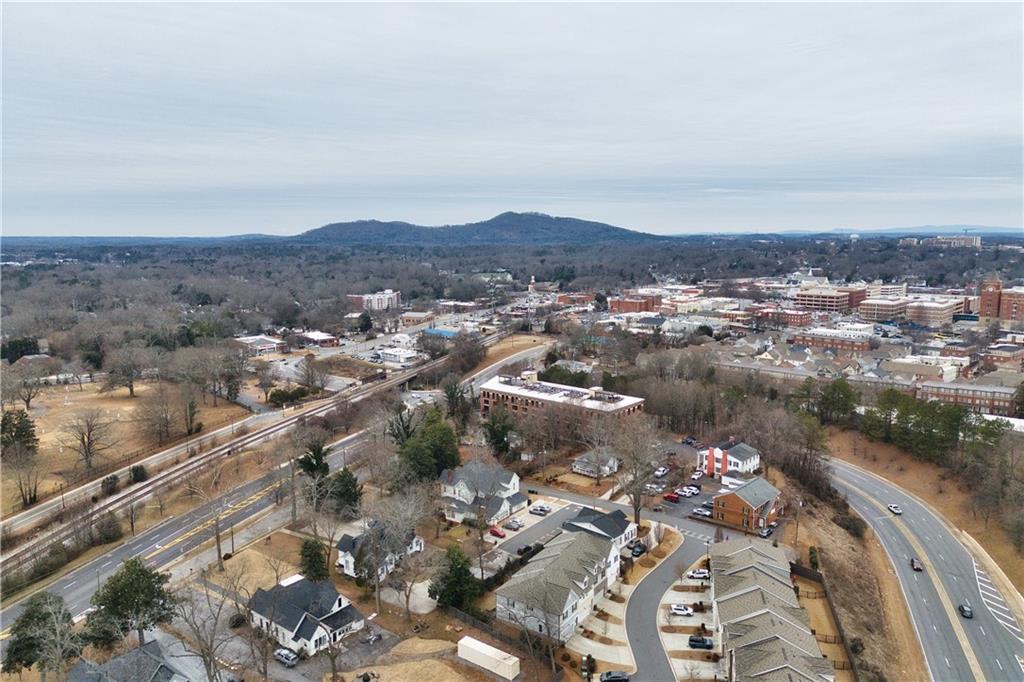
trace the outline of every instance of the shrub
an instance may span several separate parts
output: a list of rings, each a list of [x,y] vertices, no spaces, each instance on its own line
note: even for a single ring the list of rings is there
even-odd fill
[[[867,525],[860,517],[849,513],[845,514],[836,514],[832,519],[835,524],[839,526],[858,539],[863,539],[866,531]]]
[[[131,483],[138,483],[143,482],[148,479],[148,473],[143,464],[132,465],[130,469],[130,479]]]
[[[859,654],[863,652],[865,648],[863,641],[860,637],[854,637],[850,642],[850,649],[853,654]]]
[[[103,495],[110,496],[117,492],[119,480],[118,476],[116,474],[112,474],[102,479],[101,484],[101,491]]]
[[[228,623],[229,628],[236,629],[242,626],[246,623],[246,618],[240,613],[236,612],[230,616]]]
[[[818,570],[820,566],[819,559],[818,551],[817,547],[811,546],[809,549],[809,557],[811,568],[815,570]]]
[[[202,422],[196,422],[196,423],[193,428],[192,435],[198,434],[202,432],[204,425]]]
[[[570,660],[569,663],[570,669],[571,667],[574,671],[578,666],[578,665],[576,660]]]
[[[567,662],[571,660],[571,655],[564,651],[560,658],[562,662]]]
[[[107,512],[100,517],[95,525],[97,544],[104,544],[118,540],[123,536],[123,532],[120,521],[116,518],[113,512]]]

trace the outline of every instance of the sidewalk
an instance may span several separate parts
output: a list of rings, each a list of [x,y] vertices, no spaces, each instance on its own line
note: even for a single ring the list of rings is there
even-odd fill
[[[589,638],[578,632],[565,643],[566,649],[582,656],[589,654],[599,661],[609,664],[601,668],[635,670],[636,667],[626,633],[625,622],[626,601],[636,586],[619,583],[611,590],[624,601],[619,602],[605,596],[595,603],[597,609],[581,623],[582,629],[593,632]]]

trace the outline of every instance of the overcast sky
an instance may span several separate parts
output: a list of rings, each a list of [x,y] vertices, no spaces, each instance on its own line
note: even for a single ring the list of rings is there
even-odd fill
[[[1022,4],[995,4],[449,4],[4,4],[3,9],[3,229],[7,235],[181,235],[300,232],[326,223],[367,218],[435,224],[472,222],[509,210],[571,215],[651,232],[856,228],[942,224],[1022,225]]]

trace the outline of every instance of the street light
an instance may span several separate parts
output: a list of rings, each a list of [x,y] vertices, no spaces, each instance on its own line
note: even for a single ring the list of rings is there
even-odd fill
[[[706,546],[706,561],[710,567],[710,546],[711,542],[710,540],[706,540],[705,542]]]

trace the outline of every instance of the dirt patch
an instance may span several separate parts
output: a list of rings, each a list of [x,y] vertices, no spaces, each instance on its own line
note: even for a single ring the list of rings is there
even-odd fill
[[[376,365],[339,354],[321,358],[319,359],[327,365],[330,374],[353,380],[360,381],[379,374],[384,365]]]
[[[553,339],[541,336],[517,334],[505,338],[487,349],[485,359],[468,374],[473,374],[482,370],[493,364],[520,352],[539,345],[553,344]]]
[[[709,661],[713,661],[713,654],[708,653],[704,650],[674,650],[668,652],[669,657],[673,659],[682,660]]]
[[[614,593],[608,597],[610,600],[617,603],[626,603],[626,598],[620,595]]]
[[[696,625],[690,626],[668,625],[664,625],[659,627],[662,632],[673,634],[697,634],[704,631],[700,626]]]
[[[428,655],[436,655],[447,652],[456,650],[458,646],[454,643],[449,641],[436,639],[423,639],[418,637],[414,637],[400,642],[391,649],[390,654],[394,656],[403,656],[401,657]]]
[[[366,672],[373,672],[381,679],[390,682],[420,682],[424,680],[435,680],[439,682],[483,682],[489,679],[485,673],[448,661],[428,660],[396,663],[389,665],[374,665],[342,673],[343,679],[350,680]],[[332,676],[328,673],[323,676],[322,682],[331,682]]]
[[[918,460],[891,444],[879,443],[861,436],[857,432],[829,429],[829,448],[833,456],[860,466],[888,480],[923,499],[940,513],[954,526],[968,533],[982,546],[1005,573],[1018,592],[1024,592],[1024,559],[1014,548],[1008,536],[996,521],[992,520],[986,525],[983,517],[974,517],[969,493],[950,478],[948,472],[938,466]]]
[[[602,610],[598,610],[596,614],[596,618],[600,620],[608,622],[614,624],[622,624],[622,619],[607,612]]]
[[[58,386],[45,390],[33,400],[29,415],[35,423],[39,439],[38,460],[42,477],[39,487],[40,499],[59,493],[61,487],[73,486],[89,478],[77,454],[60,443],[68,438],[62,432],[66,423],[76,414],[89,409],[98,409],[112,422],[111,435],[117,445],[97,458],[93,466],[98,468],[114,460],[125,464],[141,460],[184,439],[158,444],[137,425],[135,413],[141,401],[157,384],[140,383],[135,386],[136,398],[130,398],[126,388],[105,392],[100,392],[101,384],[83,384],[81,390],[76,386]],[[198,421],[204,423],[204,434],[249,416],[249,412],[242,407],[220,399],[216,408],[209,397],[205,405],[200,402]],[[7,476],[0,480],[0,512],[7,514],[20,510],[21,506],[14,477]]]
[[[915,681],[928,679],[924,658],[892,567],[880,544],[869,528],[864,541],[859,541],[832,522],[833,509],[803,494],[805,505],[801,510],[798,540],[795,522],[785,524],[780,542],[796,549],[803,565],[809,566],[808,546],[818,546],[822,572],[835,600],[839,617],[848,638],[858,638],[864,643],[864,650],[857,658],[866,682],[878,679],[870,674],[871,669],[881,671],[889,679]],[[788,492],[790,498],[800,493],[791,487],[781,475],[774,475],[775,485]]]

